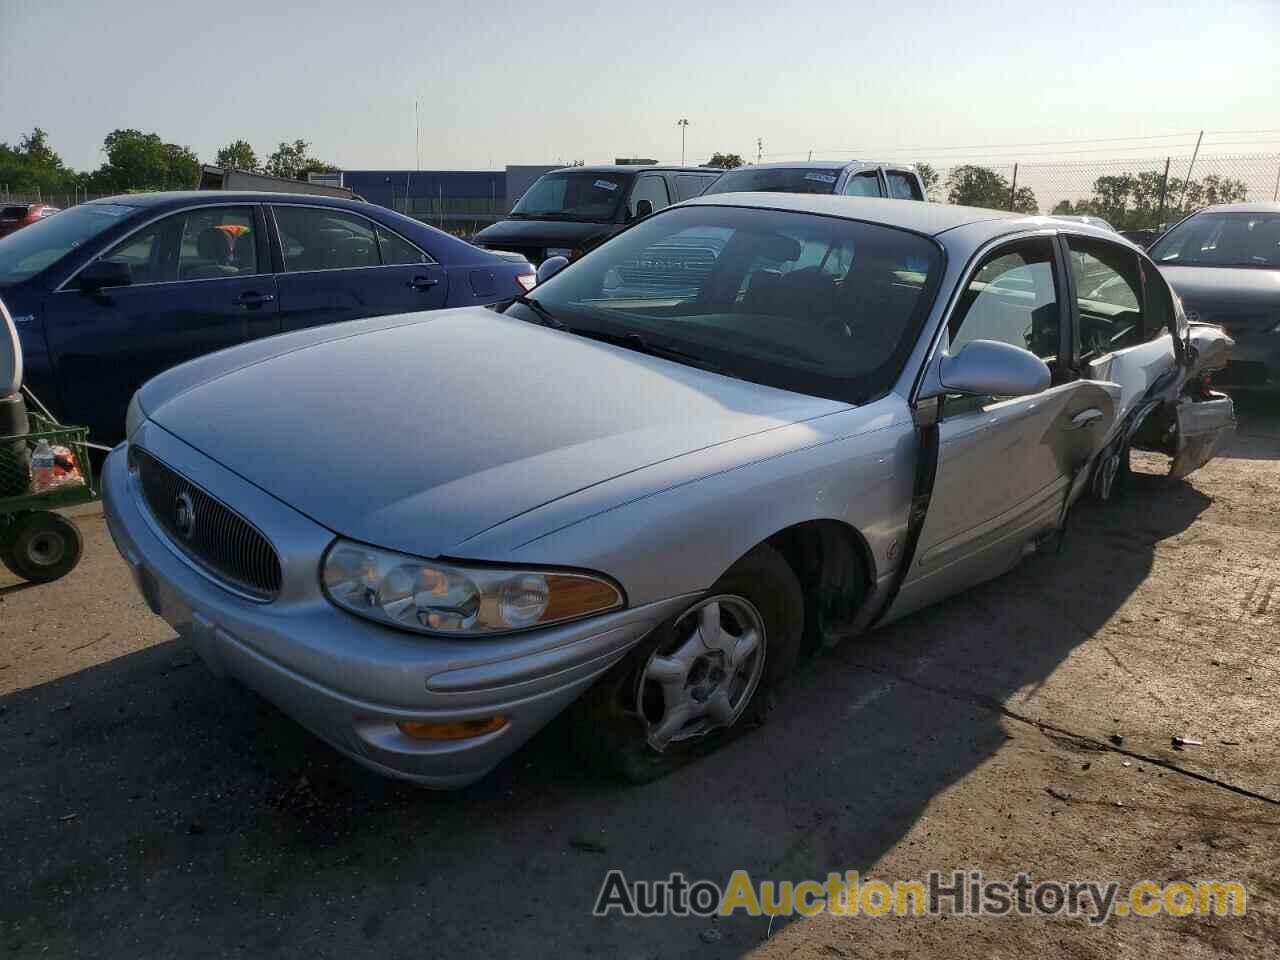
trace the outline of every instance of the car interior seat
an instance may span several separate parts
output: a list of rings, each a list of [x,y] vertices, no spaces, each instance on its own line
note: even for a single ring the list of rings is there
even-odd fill
[[[234,240],[225,232],[214,227],[210,227],[201,231],[197,236],[196,249],[201,261],[189,268],[184,268],[182,279],[207,279],[236,274],[239,270],[232,261]]]

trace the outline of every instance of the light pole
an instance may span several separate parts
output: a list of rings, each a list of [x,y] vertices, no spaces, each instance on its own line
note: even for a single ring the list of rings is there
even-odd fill
[[[685,165],[685,142],[686,130],[689,123],[688,118],[682,118],[677,122],[681,129],[682,144],[681,151],[681,166]]]

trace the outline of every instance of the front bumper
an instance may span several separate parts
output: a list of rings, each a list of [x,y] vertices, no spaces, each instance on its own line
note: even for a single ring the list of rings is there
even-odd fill
[[[108,456],[101,481],[108,529],[150,608],[189,641],[215,674],[234,676],[347,756],[375,770],[437,788],[461,787],[480,778],[552,719],[654,627],[691,602],[686,596],[513,636],[464,641],[423,637],[384,627],[338,610],[322,596],[318,579],[319,561],[335,534],[288,507],[149,422],[136,432],[132,440],[253,522],[279,551],[284,578],[278,599],[264,604],[227,591],[186,559],[149,515],[128,469],[124,444]],[[503,729],[465,740],[423,741],[401,734],[396,722],[483,719],[498,714],[510,719]]]

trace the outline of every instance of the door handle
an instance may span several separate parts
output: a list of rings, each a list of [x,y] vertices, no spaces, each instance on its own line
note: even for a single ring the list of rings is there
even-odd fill
[[[1076,430],[1092,426],[1103,418],[1103,411],[1097,408],[1089,408],[1072,415],[1069,425],[1065,428],[1071,430]]]
[[[245,292],[232,301],[233,305],[248,307],[253,307],[274,301],[275,297],[273,294],[263,294],[255,292]]]
[[[411,279],[407,284],[408,286],[418,290],[427,290],[435,286],[439,283],[438,279],[427,276],[418,275]]]

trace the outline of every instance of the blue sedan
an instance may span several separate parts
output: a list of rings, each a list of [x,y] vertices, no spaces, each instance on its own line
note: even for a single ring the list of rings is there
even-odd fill
[[[126,409],[134,390],[158,373],[197,356],[277,333],[383,315],[499,302],[525,292],[535,283],[534,270],[522,256],[489,252],[384,207],[311,195],[208,191],[128,195],[83,204],[0,240],[0,295],[15,320],[25,357],[27,383],[63,421],[88,425],[99,442],[122,439]],[[334,390],[342,390],[341,375],[334,371]]]

